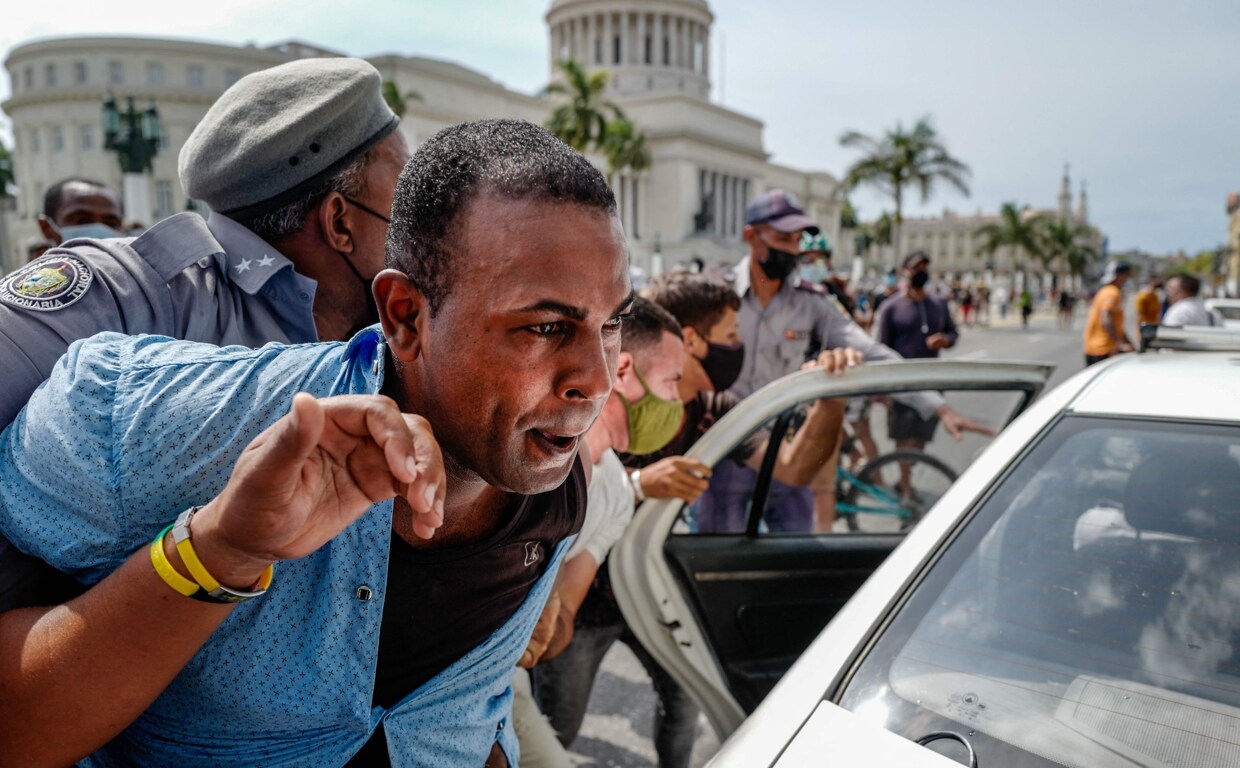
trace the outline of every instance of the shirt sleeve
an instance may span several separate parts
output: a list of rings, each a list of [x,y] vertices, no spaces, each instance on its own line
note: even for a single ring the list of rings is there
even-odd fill
[[[633,495],[625,469],[614,452],[608,450],[595,466],[588,492],[586,519],[581,533],[565,557],[570,558],[583,552],[589,553],[597,564],[602,564],[614,543],[622,536],[633,515],[634,509]]]
[[[854,322],[846,316],[824,297],[818,296],[816,304],[817,310],[816,324],[825,349],[844,347],[856,348],[868,357],[870,350],[878,344]]]
[[[879,343],[890,346],[892,339],[891,329],[888,316],[891,310],[892,302],[884,302],[882,306],[878,311],[875,318],[874,327],[874,337]]]
[[[820,317],[823,337],[826,341],[826,348],[851,347],[858,349],[863,355],[867,362],[891,360],[903,360],[902,356],[886,345],[869,337],[864,331],[851,320],[824,303],[825,310]],[[945,401],[938,393],[931,391],[898,394],[894,396],[896,400],[917,410],[921,418],[930,418]]]
[[[116,347],[79,342],[71,346],[44,385],[37,389],[26,407],[0,436],[0,531],[21,551],[91,584],[117,566],[128,554],[108,546],[115,538],[121,506],[114,455],[112,418],[117,382],[122,368]]]
[[[63,302],[59,306],[33,301],[24,306],[13,300],[11,289],[0,289],[0,359],[5,361],[4,375],[0,380],[0,428],[10,423],[40,383],[48,377],[57,361],[73,342],[101,332],[171,334],[175,332],[169,322],[172,309],[165,282],[136,254],[131,258],[83,243],[70,249],[51,249],[45,258],[70,260],[83,271],[73,278],[85,286],[84,292],[72,302]],[[5,278],[6,284],[28,267]]]
[[[958,330],[949,307],[946,301],[940,300],[939,305],[944,316],[944,328],[943,332],[949,341],[948,347],[954,346],[958,340]]]

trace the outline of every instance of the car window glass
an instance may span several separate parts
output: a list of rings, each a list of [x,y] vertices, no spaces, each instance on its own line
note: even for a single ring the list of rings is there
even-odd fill
[[[852,397],[835,406],[843,411],[831,423],[840,435],[814,428],[826,422],[814,416],[815,403],[807,402],[763,422],[714,467],[708,490],[694,504],[686,505],[672,534],[743,534],[756,523],[756,535],[805,535],[825,533],[898,533],[908,530],[929,510],[988,444],[991,437],[967,432],[958,442],[940,425],[905,403],[923,403],[904,394],[876,393]],[[943,393],[944,399],[960,412],[995,430],[1003,428],[1023,401],[1023,392],[960,391]],[[774,449],[762,516],[753,507],[755,494],[763,485],[763,460]],[[772,450],[770,438],[776,429],[781,436]]]
[[[1224,765],[1235,759],[1240,721],[1240,451],[1240,431],[1233,427],[1071,417],[1062,420],[1007,476],[944,553],[853,674],[840,697],[840,704],[914,740],[932,731],[957,730],[970,734],[980,763],[1010,766],[1098,766]]]

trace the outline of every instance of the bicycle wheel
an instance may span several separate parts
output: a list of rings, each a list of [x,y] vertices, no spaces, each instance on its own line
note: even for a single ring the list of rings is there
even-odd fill
[[[906,530],[919,521],[957,479],[958,475],[951,467],[939,459],[924,452],[910,449],[893,451],[878,457],[861,468],[845,494],[840,513],[850,531],[883,531]],[[908,466],[909,488],[903,487],[901,465]]]

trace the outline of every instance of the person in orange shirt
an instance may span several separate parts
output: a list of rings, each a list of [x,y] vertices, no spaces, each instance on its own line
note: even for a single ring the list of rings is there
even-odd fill
[[[1157,292],[1162,287],[1164,282],[1162,276],[1157,274],[1152,274],[1149,278],[1146,285],[1137,295],[1135,301],[1138,324],[1160,324],[1162,313],[1162,302]]]
[[[1124,330],[1124,318],[1122,288],[1131,275],[1131,265],[1125,262],[1110,261],[1106,266],[1102,280],[1103,284],[1093,299],[1084,332],[1084,350],[1086,367],[1119,353],[1132,351],[1133,347]]]

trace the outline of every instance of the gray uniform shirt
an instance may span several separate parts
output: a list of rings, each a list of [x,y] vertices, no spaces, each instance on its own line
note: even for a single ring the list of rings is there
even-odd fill
[[[742,301],[738,315],[739,329],[745,350],[741,374],[730,391],[741,399],[776,379],[798,370],[802,364],[824,349],[851,347],[858,349],[867,361],[896,360],[902,359],[898,353],[876,341],[839,310],[827,294],[801,282],[794,274],[788,277],[767,307],[763,308],[751,286],[750,263],[747,256],[735,266],[730,275],[730,282]],[[945,401],[935,392],[917,392],[900,395],[898,399],[914,408],[926,419]]]
[[[316,282],[295,273],[292,263],[263,240],[229,218],[212,212],[209,222],[190,212],[164,219],[136,239],[73,240],[0,280],[0,405],[0,430],[11,422],[71,343],[103,331],[161,335],[216,344],[258,347],[270,341],[301,343],[318,341],[312,311]],[[20,606],[61,603],[78,592],[69,580],[39,561],[20,554],[0,535],[0,611]]]
[[[190,212],[165,219],[135,239],[72,240],[0,281],[0,360],[4,360],[4,376],[0,388],[0,429],[9,424],[72,342],[102,331],[159,335],[223,345],[259,346],[270,341],[297,343],[317,341],[312,311],[316,282],[294,272],[292,262],[232,219],[213,213],[209,222]]]

